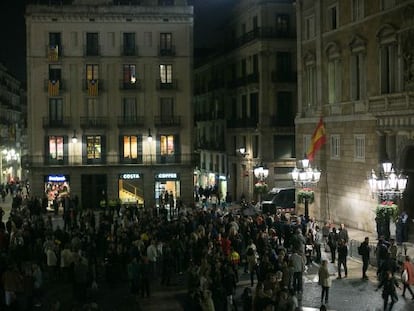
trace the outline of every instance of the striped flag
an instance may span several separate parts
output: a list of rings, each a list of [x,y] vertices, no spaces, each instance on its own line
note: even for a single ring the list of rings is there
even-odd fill
[[[326,142],[326,137],[325,128],[322,117],[321,117],[317,126],[313,134],[307,154],[307,157],[311,162],[314,158],[316,153]]]
[[[48,60],[51,61],[58,61],[58,57],[59,55],[58,51],[58,46],[51,46],[49,47],[48,56]]]
[[[49,80],[48,83],[48,95],[51,96],[58,96],[59,94],[59,81],[53,80]]]
[[[98,81],[96,80],[88,80],[88,96],[98,96]]]

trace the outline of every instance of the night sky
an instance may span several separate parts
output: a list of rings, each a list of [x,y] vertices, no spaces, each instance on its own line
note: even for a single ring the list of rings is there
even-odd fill
[[[24,12],[25,4],[31,0],[0,0],[0,35],[1,41],[0,56],[0,60],[16,78],[23,82],[26,80],[25,71],[25,27]],[[215,40],[217,34],[221,29],[225,14],[232,3],[238,0],[195,0],[194,34],[195,40],[195,47],[210,48]]]

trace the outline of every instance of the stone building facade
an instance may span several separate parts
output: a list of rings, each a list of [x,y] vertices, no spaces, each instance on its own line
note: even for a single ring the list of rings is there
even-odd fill
[[[296,112],[296,29],[294,8],[291,1],[239,1],[233,8],[218,41],[220,46],[212,56],[195,67],[195,102],[196,139],[200,153],[200,185],[204,188],[205,182],[218,185],[222,194],[228,192],[234,200],[238,201],[243,197],[247,200],[260,200],[259,194],[254,191],[255,185],[259,180],[254,175],[254,168],[262,164],[269,169],[269,175],[265,181],[269,188],[293,186],[289,173],[294,165],[295,154],[294,119]],[[203,174],[212,178],[203,178]]]
[[[413,57],[414,27],[414,2],[401,0],[381,1],[338,1],[305,0],[296,2],[298,37],[298,113],[296,119],[296,147],[299,155],[307,150],[314,129],[320,117],[324,119],[327,142],[317,154],[313,164],[322,169],[321,181],[315,189],[317,199],[311,207],[311,216],[339,223],[343,222],[355,228],[375,230],[375,210],[379,198],[371,194],[367,180],[372,169],[377,171],[381,162],[387,159],[392,161],[397,172],[403,171],[408,177],[408,184],[403,199],[397,202],[401,210],[406,210],[413,218],[414,174],[413,140],[414,130]]]
[[[169,1],[147,0],[139,1],[75,0],[64,2],[60,5],[34,4],[26,6],[28,106],[29,148],[31,152],[25,164],[29,169],[33,195],[48,197],[48,201],[70,194],[78,196],[82,205],[95,207],[103,201],[120,200],[125,203],[138,203],[147,207],[160,206],[166,197],[179,198],[189,204],[193,199],[192,78],[193,48],[193,7],[183,0]]]

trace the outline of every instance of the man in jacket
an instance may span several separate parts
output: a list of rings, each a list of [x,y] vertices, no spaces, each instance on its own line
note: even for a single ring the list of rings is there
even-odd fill
[[[302,291],[303,286],[302,283],[303,273],[305,266],[305,260],[304,256],[296,251],[294,251],[290,258],[292,268],[293,272],[293,290],[297,293],[303,292]]]
[[[345,274],[345,278],[347,278],[347,271],[348,273],[347,267],[347,263],[348,249],[346,244],[344,240],[342,238],[339,242],[338,247],[338,275],[337,279],[341,279],[342,278],[341,273],[341,266],[343,266]]]
[[[364,280],[368,280],[368,276],[366,274],[367,269],[368,269],[370,258],[370,253],[371,249],[369,245],[369,238],[367,237],[366,236],[364,240],[361,244],[358,251],[362,258],[363,265],[362,266],[362,279]]]

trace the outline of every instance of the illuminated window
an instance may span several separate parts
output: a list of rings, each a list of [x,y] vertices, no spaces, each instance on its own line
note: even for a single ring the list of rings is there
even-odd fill
[[[160,138],[160,154],[164,156],[173,155],[174,155],[174,136],[172,135],[161,135]]]
[[[162,84],[171,84],[172,82],[172,73],[173,75],[172,69],[172,65],[170,64],[161,64],[160,67],[160,80]]]
[[[123,67],[123,81],[124,83],[133,84],[136,82],[136,66],[133,64],[124,64]]]
[[[49,145],[49,156],[51,160],[59,161],[64,159],[64,137],[62,136],[50,136],[48,137]]]
[[[137,159],[138,157],[138,137],[136,136],[123,136],[123,154],[125,159]]]
[[[101,153],[102,151],[102,137],[97,135],[98,136],[88,135],[90,136],[86,136],[86,155],[88,160],[101,159],[102,155]]]
[[[95,64],[87,64],[86,67],[86,79],[89,81],[94,80],[98,80],[99,78],[99,65]]]

